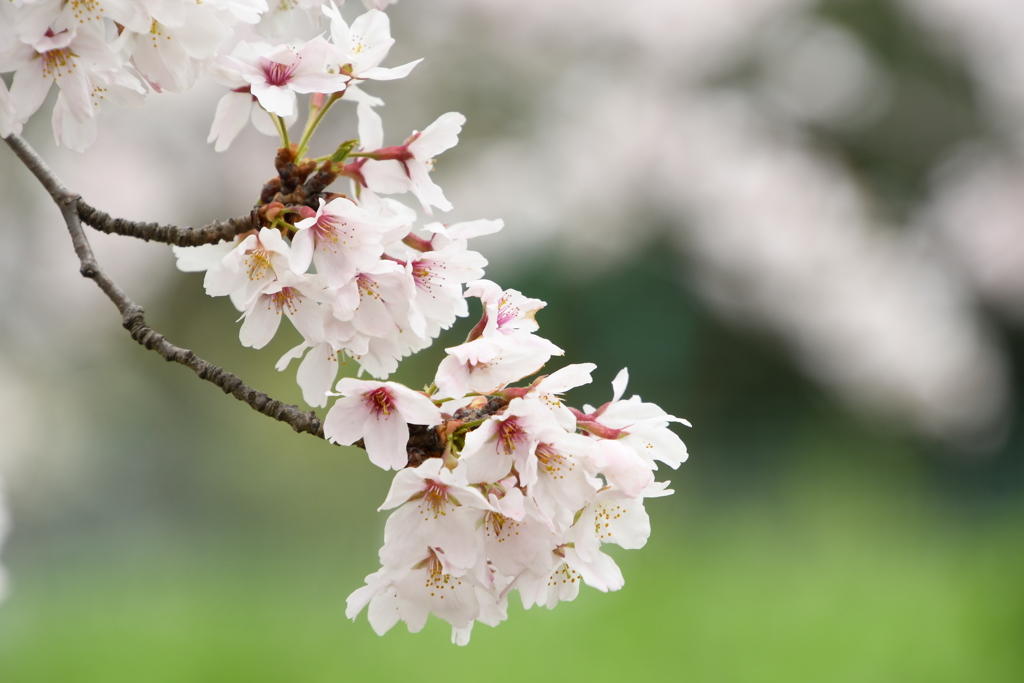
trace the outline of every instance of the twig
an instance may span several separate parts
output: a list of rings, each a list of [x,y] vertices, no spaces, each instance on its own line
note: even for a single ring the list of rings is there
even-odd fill
[[[137,222],[113,217],[106,213],[93,207],[77,197],[77,213],[81,221],[102,232],[109,234],[115,234],[184,247],[212,244],[232,239],[241,233],[259,229],[260,222],[255,209],[249,215],[224,221],[217,221],[201,228],[181,228],[176,226]]]
[[[122,316],[122,324],[130,333],[132,338],[147,349],[154,350],[166,360],[176,362],[192,369],[201,379],[211,382],[258,412],[290,425],[297,432],[305,432],[324,439],[323,422],[312,412],[302,412],[296,405],[286,404],[248,386],[238,377],[198,357],[191,351],[174,345],[145,324],[142,307],[132,301],[109,277],[98,264],[82,226],[82,208],[91,209],[90,215],[98,221],[111,220],[109,216],[84,204],[79,196],[66,188],[40,157],[21,136],[13,134],[3,139],[40,182],[60,209],[80,263],[80,273],[93,281],[115,305]],[[189,234],[184,230],[169,228],[165,233]],[[231,225],[232,221],[208,227]],[[119,221],[123,226],[129,222]]]

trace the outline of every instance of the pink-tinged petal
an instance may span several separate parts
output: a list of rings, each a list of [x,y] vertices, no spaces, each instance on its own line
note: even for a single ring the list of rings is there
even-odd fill
[[[441,410],[426,396],[401,385],[389,382],[388,386],[392,393],[396,405],[403,418],[410,424],[433,425],[439,424],[442,420]]]
[[[239,339],[243,346],[259,349],[269,343],[276,333],[281,321],[281,315],[272,302],[269,296],[259,295],[254,300],[245,317],[239,333]]]
[[[603,439],[599,439],[595,444],[592,451],[594,461],[600,471],[612,485],[619,489],[629,498],[634,498],[640,495],[644,488],[651,484],[655,479],[650,465],[634,450],[621,442]]]
[[[654,429],[648,429],[638,430],[636,434],[632,434],[623,440],[637,448],[646,456],[658,460],[675,469],[688,458],[687,448],[683,441],[673,432],[666,427]]]
[[[291,269],[296,273],[303,274],[307,271],[312,261],[315,241],[312,231],[308,229],[299,229],[292,239],[291,249],[289,263]],[[306,222],[301,220],[297,227]],[[315,218],[310,218],[309,221],[315,222]]]
[[[361,168],[361,172],[367,184],[368,188],[374,192],[382,194],[399,194],[407,192],[412,189],[413,184],[403,167],[398,161],[391,160],[379,161],[368,159]],[[417,162],[411,162],[412,166]]]
[[[604,543],[614,543],[625,549],[640,549],[646,544],[651,532],[650,520],[641,499],[634,499],[617,505],[612,502],[605,503],[604,510],[600,511],[596,523],[604,524],[605,538],[600,539]]]
[[[327,406],[327,393],[333,384],[338,371],[338,362],[337,355],[329,343],[321,342],[310,350],[300,365],[297,374],[297,381],[302,390],[304,399],[309,406],[320,407]]]
[[[390,31],[390,22],[387,14],[376,9],[371,9],[355,19],[352,24],[350,30],[351,34],[361,37],[363,43],[369,45],[376,45],[381,43],[392,42]]]
[[[305,340],[311,343],[324,338],[322,315],[318,304],[305,296],[293,295],[288,304],[284,306],[284,311]]]
[[[367,412],[362,395],[340,397],[327,413],[324,422],[324,430],[325,438],[330,442],[345,445],[351,445],[363,437],[363,430]]]
[[[468,365],[455,356],[449,354],[440,362],[435,378],[435,382],[438,388],[437,398],[461,398],[469,391],[470,379],[470,371]]]
[[[296,97],[294,92],[288,88],[262,83],[254,83],[251,87],[252,94],[257,98],[261,106],[269,112],[285,117],[294,114],[296,110]]]
[[[253,106],[252,111],[251,120],[257,131],[270,137],[278,137],[279,131],[269,113],[261,106]]]
[[[420,133],[419,137],[409,145],[409,149],[417,160],[427,161],[458,144],[458,136],[466,120],[465,116],[456,112],[448,112],[441,116]]]
[[[545,392],[552,394],[561,394],[570,389],[588,384],[592,381],[591,374],[596,367],[594,363],[571,364],[551,374],[540,383],[538,388]]]
[[[44,75],[42,59],[36,58],[18,69],[15,73],[10,92],[10,98],[15,110],[16,119],[20,122],[27,121],[41,106],[51,86],[52,80]]]
[[[494,483],[506,477],[510,473],[513,462],[510,455],[492,450],[484,449],[472,457],[465,459],[466,476],[471,483]]]
[[[80,62],[76,68],[68,71],[61,70],[57,72],[55,79],[64,97],[69,112],[79,121],[84,121],[94,116],[92,100],[92,85]]]
[[[292,361],[301,358],[305,352],[310,347],[307,343],[303,342],[285,353],[275,364],[275,369],[280,372],[285,371]]]
[[[474,532],[484,513],[465,507],[458,507],[447,513],[449,518],[443,523],[435,524],[429,539],[430,546],[442,549],[447,563],[460,569],[467,570],[478,564],[482,555],[482,549],[478,535]]]
[[[361,77],[366,79],[377,80],[394,80],[406,77],[423,59],[422,58],[400,66],[391,68],[375,67],[362,72]]]
[[[415,495],[424,491],[426,487],[426,479],[438,477],[443,461],[439,458],[433,458],[427,460],[418,467],[403,469],[396,474],[393,480],[386,499],[378,509],[380,511],[392,509],[406,502]]]
[[[601,591],[606,592],[618,590],[624,586],[624,580],[621,571],[611,557],[603,553],[599,553],[589,562],[583,560],[573,548],[564,548],[566,564],[579,573],[588,585]]]
[[[524,496],[521,490],[517,488],[509,488],[503,497],[499,499],[495,494],[490,495],[491,506],[496,509],[504,516],[514,520],[521,521],[525,515]]]
[[[75,116],[69,114],[62,92],[60,92],[55,106],[52,113],[51,120],[55,141],[64,144],[67,148],[77,152],[82,152],[96,140],[98,132],[97,118],[88,118],[83,121],[77,120]]]
[[[372,107],[383,106],[384,102],[382,99],[368,94],[355,85],[350,84],[345,91],[345,97],[346,101],[353,102],[357,104],[365,104]],[[378,143],[377,148],[381,147]]]
[[[289,81],[288,86],[292,91],[299,93],[309,93],[313,92],[324,93],[336,93],[346,89],[348,81],[347,77],[335,74],[321,73],[312,73],[296,76]]]
[[[410,162],[409,167],[410,178],[412,182],[411,191],[420,200],[424,212],[431,216],[430,206],[434,206],[446,212],[452,210],[453,206],[445,197],[441,188],[432,181],[425,165],[420,163]]]
[[[358,589],[348,596],[346,600],[347,606],[345,614],[347,618],[354,620],[362,610],[371,600],[377,594],[388,587],[391,582],[387,580],[384,568],[373,574],[368,575],[365,579],[366,585]]]
[[[221,98],[216,107],[214,119],[207,142],[215,142],[215,152],[222,152],[226,150],[234,139],[241,131],[249,120],[252,107],[252,96],[248,93],[229,92]]]
[[[377,594],[370,603],[367,613],[368,621],[376,634],[382,636],[390,630],[399,620],[398,600],[397,589],[392,586]]]
[[[361,102],[357,105],[358,129],[358,133],[360,145],[364,150],[375,150],[383,147],[383,132],[382,119],[372,108],[369,104]]]
[[[466,628],[457,628],[453,627],[452,632],[451,642],[461,647],[467,645],[470,641],[473,626],[475,622],[471,622]]]
[[[616,376],[612,382],[613,394],[612,403],[615,403],[619,401],[625,392],[628,382],[628,368],[623,368]]]
[[[499,232],[504,226],[503,220],[499,219],[492,220],[486,219],[480,219],[476,220],[457,223],[438,230],[431,226],[442,226],[438,223],[425,226],[424,229],[435,232],[441,232],[453,240],[458,239],[466,239],[493,234]]]
[[[175,31],[173,39],[181,43],[184,50],[189,57],[199,60],[205,59],[211,55],[219,45],[231,37],[233,30],[219,20],[212,8],[198,4],[184,3],[186,30]]]
[[[408,463],[408,454],[406,448],[409,437],[408,424],[397,414],[393,412],[388,414],[371,414],[365,418],[364,427],[364,441],[370,461],[383,469],[402,470]]]

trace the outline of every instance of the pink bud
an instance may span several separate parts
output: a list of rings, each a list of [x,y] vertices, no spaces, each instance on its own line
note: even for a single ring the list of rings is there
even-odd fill
[[[299,215],[303,219],[313,218],[316,216],[316,212],[311,208],[307,206],[303,205],[298,208]]]
[[[267,205],[265,215],[268,220],[273,221],[280,213],[283,208],[284,210],[284,205],[279,202],[274,202]]]

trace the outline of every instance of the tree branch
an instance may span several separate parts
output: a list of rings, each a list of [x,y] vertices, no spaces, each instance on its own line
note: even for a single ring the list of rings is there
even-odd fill
[[[255,209],[249,215],[224,221],[217,221],[198,229],[131,221],[120,218],[114,218],[102,211],[91,206],[79,197],[77,201],[77,213],[81,221],[102,232],[109,234],[115,234],[184,247],[199,246],[233,239],[239,234],[260,228],[260,223]]]
[[[34,174],[60,209],[80,263],[80,273],[95,282],[121,313],[123,326],[130,332],[132,338],[147,349],[154,350],[166,360],[176,362],[192,369],[201,379],[211,382],[258,412],[290,425],[297,432],[305,432],[324,439],[323,422],[312,412],[302,412],[296,405],[286,404],[248,386],[238,377],[196,356],[192,351],[176,346],[145,324],[142,307],[132,301],[102,269],[96,260],[82,225],[82,211],[98,222],[110,221],[111,225],[136,226],[152,231],[152,235],[176,235],[185,241],[190,231],[152,224],[138,224],[112,219],[106,214],[84,204],[79,196],[63,185],[42,159],[20,135],[12,134],[4,140],[26,167]],[[214,224],[194,233],[218,234],[228,226],[241,227],[241,222],[251,220],[246,218]],[[206,242],[172,241],[169,243],[189,246]],[[133,234],[144,239],[162,239]],[[249,225],[239,233],[253,228]]]

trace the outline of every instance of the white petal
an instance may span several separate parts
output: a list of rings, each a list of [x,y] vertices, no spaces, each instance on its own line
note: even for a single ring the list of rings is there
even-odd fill
[[[357,107],[358,125],[358,134],[360,142],[360,146],[365,150],[375,150],[383,147],[383,134],[382,119],[372,108],[368,103],[360,102]]]
[[[612,382],[613,394],[612,403],[618,402],[621,398],[625,390],[628,383],[628,368],[623,368],[616,376]]]
[[[281,315],[273,304],[268,296],[260,295],[254,301],[246,315],[240,330],[239,337],[242,345],[256,349],[261,348],[271,341],[280,325]]]
[[[338,369],[338,361],[337,356],[330,344],[323,342],[313,347],[299,366],[297,377],[297,381],[301,388],[305,402],[311,406],[318,407],[324,407],[327,402],[327,393],[334,382]]]
[[[409,439],[409,433],[408,424],[397,414],[393,412],[389,414],[376,415],[371,413],[365,420],[363,429],[365,446],[370,461],[385,470],[391,469],[398,470],[405,468],[408,463],[408,455],[406,447]]]
[[[341,397],[336,401],[327,414],[324,421],[324,433],[328,441],[344,445],[351,445],[363,437],[363,429],[367,413],[363,397],[359,395]]]

